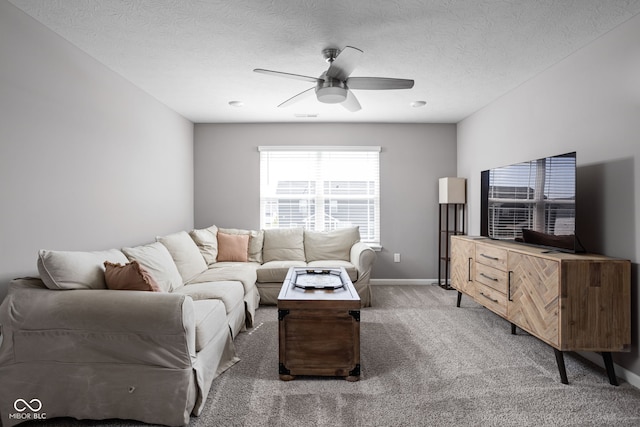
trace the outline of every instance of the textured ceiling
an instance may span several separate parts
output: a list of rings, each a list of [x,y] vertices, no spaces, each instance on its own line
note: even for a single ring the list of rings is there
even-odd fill
[[[640,12],[640,0],[353,0],[334,1],[290,0],[207,1],[185,0],[8,0],[18,7],[180,114],[194,122],[290,122],[295,121],[456,123]],[[323,48],[356,46],[365,52],[353,75],[415,79],[414,89],[386,91],[354,91],[363,108],[354,114],[337,105],[320,104],[313,96],[288,108],[275,108],[284,100],[310,87],[310,83],[254,73],[253,68],[263,68],[317,77],[328,67],[321,55]],[[428,102],[423,108],[412,108],[409,103],[421,100]],[[231,107],[228,101],[242,100],[244,108]],[[317,114],[317,118],[297,118],[296,115]]]

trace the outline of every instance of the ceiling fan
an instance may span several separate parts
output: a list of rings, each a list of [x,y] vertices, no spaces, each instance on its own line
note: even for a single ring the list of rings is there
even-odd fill
[[[349,77],[356,67],[363,52],[359,49],[351,46],[347,46],[343,49],[329,48],[322,51],[323,56],[331,66],[317,78],[303,75],[282,72],[256,68],[254,72],[311,82],[314,86],[290,98],[277,106],[286,107],[295,103],[315,92],[318,101],[331,104],[340,103],[343,107],[352,112],[360,110],[361,105],[351,90],[375,90],[408,89],[413,88],[414,80],[404,79],[373,77]]]

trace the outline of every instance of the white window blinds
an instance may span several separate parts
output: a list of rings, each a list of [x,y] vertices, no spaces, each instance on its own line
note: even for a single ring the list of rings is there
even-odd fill
[[[380,147],[362,147],[260,146],[260,207],[261,229],[302,227],[309,230],[326,231],[355,226],[359,226],[361,241],[376,245],[380,243],[379,209],[379,159]]]

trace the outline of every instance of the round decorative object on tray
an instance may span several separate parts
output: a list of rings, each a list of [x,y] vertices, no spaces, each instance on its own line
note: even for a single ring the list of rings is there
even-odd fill
[[[337,289],[342,288],[344,284],[340,269],[296,269],[292,282],[295,287],[303,289]]]

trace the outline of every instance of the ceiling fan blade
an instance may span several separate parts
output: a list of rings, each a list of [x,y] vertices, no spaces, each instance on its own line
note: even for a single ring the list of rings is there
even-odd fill
[[[342,81],[346,80],[356,67],[358,64],[363,51],[357,48],[350,46],[346,46],[335,59],[331,64],[326,73],[327,76],[338,79]]]
[[[314,93],[313,91],[315,90],[315,86],[306,90],[295,95],[277,106],[280,107],[286,107],[291,105],[305,98]]]
[[[347,93],[347,98],[340,104],[350,112],[355,112],[361,110],[361,106],[359,102],[353,92],[349,90]]]
[[[352,77],[347,79],[346,83],[349,89],[366,90],[378,90],[401,89],[411,89],[414,85],[414,81],[409,79],[382,78],[380,77]]]
[[[313,77],[296,74],[282,72],[263,69],[256,68],[252,71],[264,74],[287,78],[295,79],[315,83],[317,83],[318,79]]]

